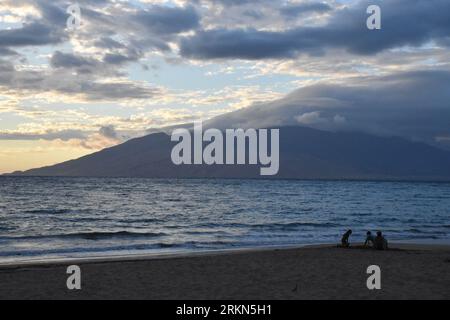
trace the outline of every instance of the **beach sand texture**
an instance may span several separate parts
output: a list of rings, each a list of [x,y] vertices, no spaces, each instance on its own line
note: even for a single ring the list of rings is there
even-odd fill
[[[450,246],[400,245],[389,251],[378,251],[366,249],[341,249],[330,245],[301,248],[245,250],[169,257],[127,257],[108,259],[25,264],[0,266],[0,299],[195,299],[377,299],[450,299]],[[66,267],[74,263],[81,267],[81,290],[69,291],[66,286]],[[368,290],[366,284],[369,275],[365,272],[370,265],[381,266],[381,290]]]

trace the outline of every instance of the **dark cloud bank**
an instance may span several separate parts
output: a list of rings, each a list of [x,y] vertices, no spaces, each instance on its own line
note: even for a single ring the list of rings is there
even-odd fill
[[[306,26],[279,31],[263,31],[250,28],[244,29],[216,29],[199,31],[195,35],[182,39],[180,44],[182,56],[197,59],[244,59],[249,60],[273,58],[292,58],[301,54],[318,55],[323,54],[324,50],[332,48],[344,49],[352,53],[362,55],[372,55],[387,49],[394,48],[406,45],[419,46],[433,40],[446,46],[450,45],[450,20],[447,15],[450,10],[450,2],[446,0],[431,0],[427,1],[413,0],[393,0],[389,1],[361,1],[357,5],[336,11],[325,26],[315,27]],[[382,29],[375,32],[368,30],[366,26],[366,8],[372,4],[379,4],[382,10]],[[300,7],[296,9],[281,9],[284,14],[298,15],[301,11],[308,10],[308,6]],[[317,9],[310,5],[309,10]]]
[[[444,71],[417,71],[382,77],[359,79],[352,84],[341,85],[325,84],[319,84],[299,89],[279,100],[255,106],[215,118],[207,125],[220,128],[235,127],[254,128],[293,125],[301,125],[319,129],[335,131],[358,131],[385,136],[399,136],[410,139],[450,148],[447,140],[438,137],[450,137],[450,72]]]

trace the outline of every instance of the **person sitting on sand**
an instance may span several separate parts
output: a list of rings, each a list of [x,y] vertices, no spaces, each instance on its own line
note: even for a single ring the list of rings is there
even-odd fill
[[[373,243],[376,250],[387,250],[388,248],[388,243],[384,236],[383,236],[381,231],[378,231]]]
[[[352,234],[352,230],[348,230],[343,236],[341,240],[342,247],[348,247],[350,246],[349,239],[350,235]]]
[[[375,238],[372,234],[371,231],[367,231],[366,238],[364,245],[364,246],[368,246],[369,244],[369,242],[372,247],[374,246],[374,242]]]

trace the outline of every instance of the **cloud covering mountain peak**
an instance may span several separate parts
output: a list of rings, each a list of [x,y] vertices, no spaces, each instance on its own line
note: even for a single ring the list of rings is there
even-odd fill
[[[444,147],[449,147],[447,140],[438,138],[450,136],[450,109],[448,103],[450,99],[450,72],[444,71],[414,71],[385,76],[366,78],[359,78],[349,83],[341,84],[329,84],[321,83],[301,88],[289,94],[285,97],[268,103],[258,104],[248,108],[217,117],[209,122],[207,126],[224,128],[229,127],[255,128],[297,125],[303,125],[318,129],[333,131],[358,131],[385,136],[398,136]]]

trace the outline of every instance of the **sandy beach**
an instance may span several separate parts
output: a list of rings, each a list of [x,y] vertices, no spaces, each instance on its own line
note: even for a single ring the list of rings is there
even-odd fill
[[[4,264],[0,266],[0,299],[195,299],[400,299],[450,299],[450,246],[422,245],[395,245],[390,251],[376,251],[368,249],[341,249],[331,245],[296,248],[241,250],[188,255],[184,254],[161,256],[136,256],[66,261],[34,262],[26,264]],[[66,267],[73,264],[81,267],[82,290],[69,291],[66,286]],[[382,289],[371,291],[366,288],[367,267],[371,265],[380,265]]]

